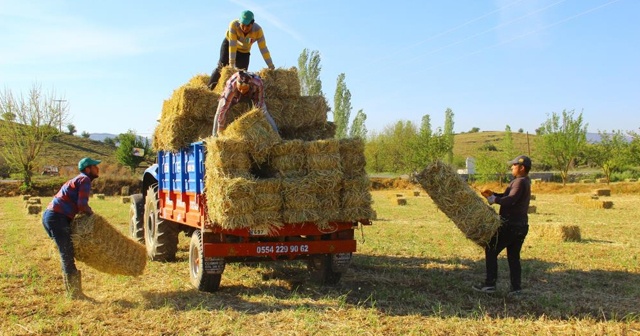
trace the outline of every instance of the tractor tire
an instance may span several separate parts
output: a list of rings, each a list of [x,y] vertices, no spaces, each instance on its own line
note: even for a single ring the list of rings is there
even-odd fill
[[[142,244],[146,243],[145,242],[144,235],[144,216],[145,206],[143,196],[142,194],[135,194],[131,196],[131,201],[129,213],[130,221],[130,237],[134,240]]]
[[[179,229],[176,223],[160,218],[159,213],[159,205],[157,187],[157,182],[147,190],[144,212],[144,238],[148,256],[150,260],[157,261],[174,261],[177,250]]]
[[[313,281],[322,285],[336,285],[340,280],[343,273],[346,269],[342,264],[341,267],[337,267],[335,255],[329,254],[323,254],[321,255],[312,255],[308,261],[308,271],[309,269]],[[347,263],[347,268],[350,261],[350,254]]]
[[[225,265],[223,258],[210,258],[210,260],[205,260],[203,246],[202,234],[200,230],[196,230],[192,233],[190,242],[189,255],[190,279],[193,286],[201,291],[210,292],[216,292],[219,288]]]

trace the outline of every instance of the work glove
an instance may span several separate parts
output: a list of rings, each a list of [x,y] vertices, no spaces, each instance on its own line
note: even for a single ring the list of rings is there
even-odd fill
[[[487,197],[487,200],[490,205],[494,204],[496,200],[496,196],[495,195],[491,195]]]

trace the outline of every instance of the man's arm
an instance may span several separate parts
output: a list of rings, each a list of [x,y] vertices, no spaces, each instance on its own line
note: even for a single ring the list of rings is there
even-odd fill
[[[256,35],[256,41],[258,44],[261,53],[265,62],[270,69],[274,69],[275,67],[272,61],[269,50],[267,46],[263,31],[261,27],[258,28]]]
[[[79,181],[78,192],[78,198],[77,205],[79,213],[94,214],[91,208],[88,204],[91,188],[91,179],[88,177],[84,177]]]
[[[225,88],[222,94],[219,99],[219,102],[215,117],[217,127],[216,134],[220,134],[218,132],[226,128],[226,113],[231,107],[236,94],[234,87],[237,77],[235,74],[225,83]]]
[[[228,31],[229,51],[229,66],[233,67],[237,66],[236,65],[237,39],[236,22],[235,20],[230,23]]]

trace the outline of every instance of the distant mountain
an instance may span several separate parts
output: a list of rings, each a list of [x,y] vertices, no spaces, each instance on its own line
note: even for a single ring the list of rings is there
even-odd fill
[[[600,142],[601,138],[600,134],[598,133],[588,133],[586,134],[587,142],[590,143],[596,143]],[[625,137],[629,143],[630,142],[632,141],[632,137],[628,136],[625,136]]]
[[[89,139],[97,141],[104,141],[104,139],[109,138],[114,138],[118,135],[115,134],[103,133],[91,133],[89,137]]]

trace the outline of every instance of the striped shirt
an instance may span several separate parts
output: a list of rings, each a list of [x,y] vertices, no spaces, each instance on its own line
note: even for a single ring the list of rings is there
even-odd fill
[[[238,19],[231,21],[226,37],[229,42],[229,65],[230,65],[235,67],[236,61],[236,52],[249,53],[254,42],[257,42],[261,53],[268,67],[272,68],[273,64],[266,42],[262,28],[258,24],[254,22],[249,33],[245,34],[240,27],[240,23]]]
[[[247,73],[250,77],[249,83],[250,85],[250,89],[246,95],[242,95],[236,88],[236,83],[240,78],[240,73],[236,71],[227,81],[223,92],[219,99],[219,103],[216,115],[218,128],[222,130],[226,128],[226,114],[231,107],[237,103],[243,97],[250,97],[255,107],[263,110],[263,113],[267,113],[267,108],[265,103],[263,83],[261,79],[257,74]]]
[[[80,174],[66,182],[60,189],[49,204],[48,203],[47,209],[57,213],[63,214],[72,219],[74,218],[76,214],[81,212],[90,214],[93,213],[92,209],[88,206],[88,201],[91,189],[91,178],[83,173]]]

